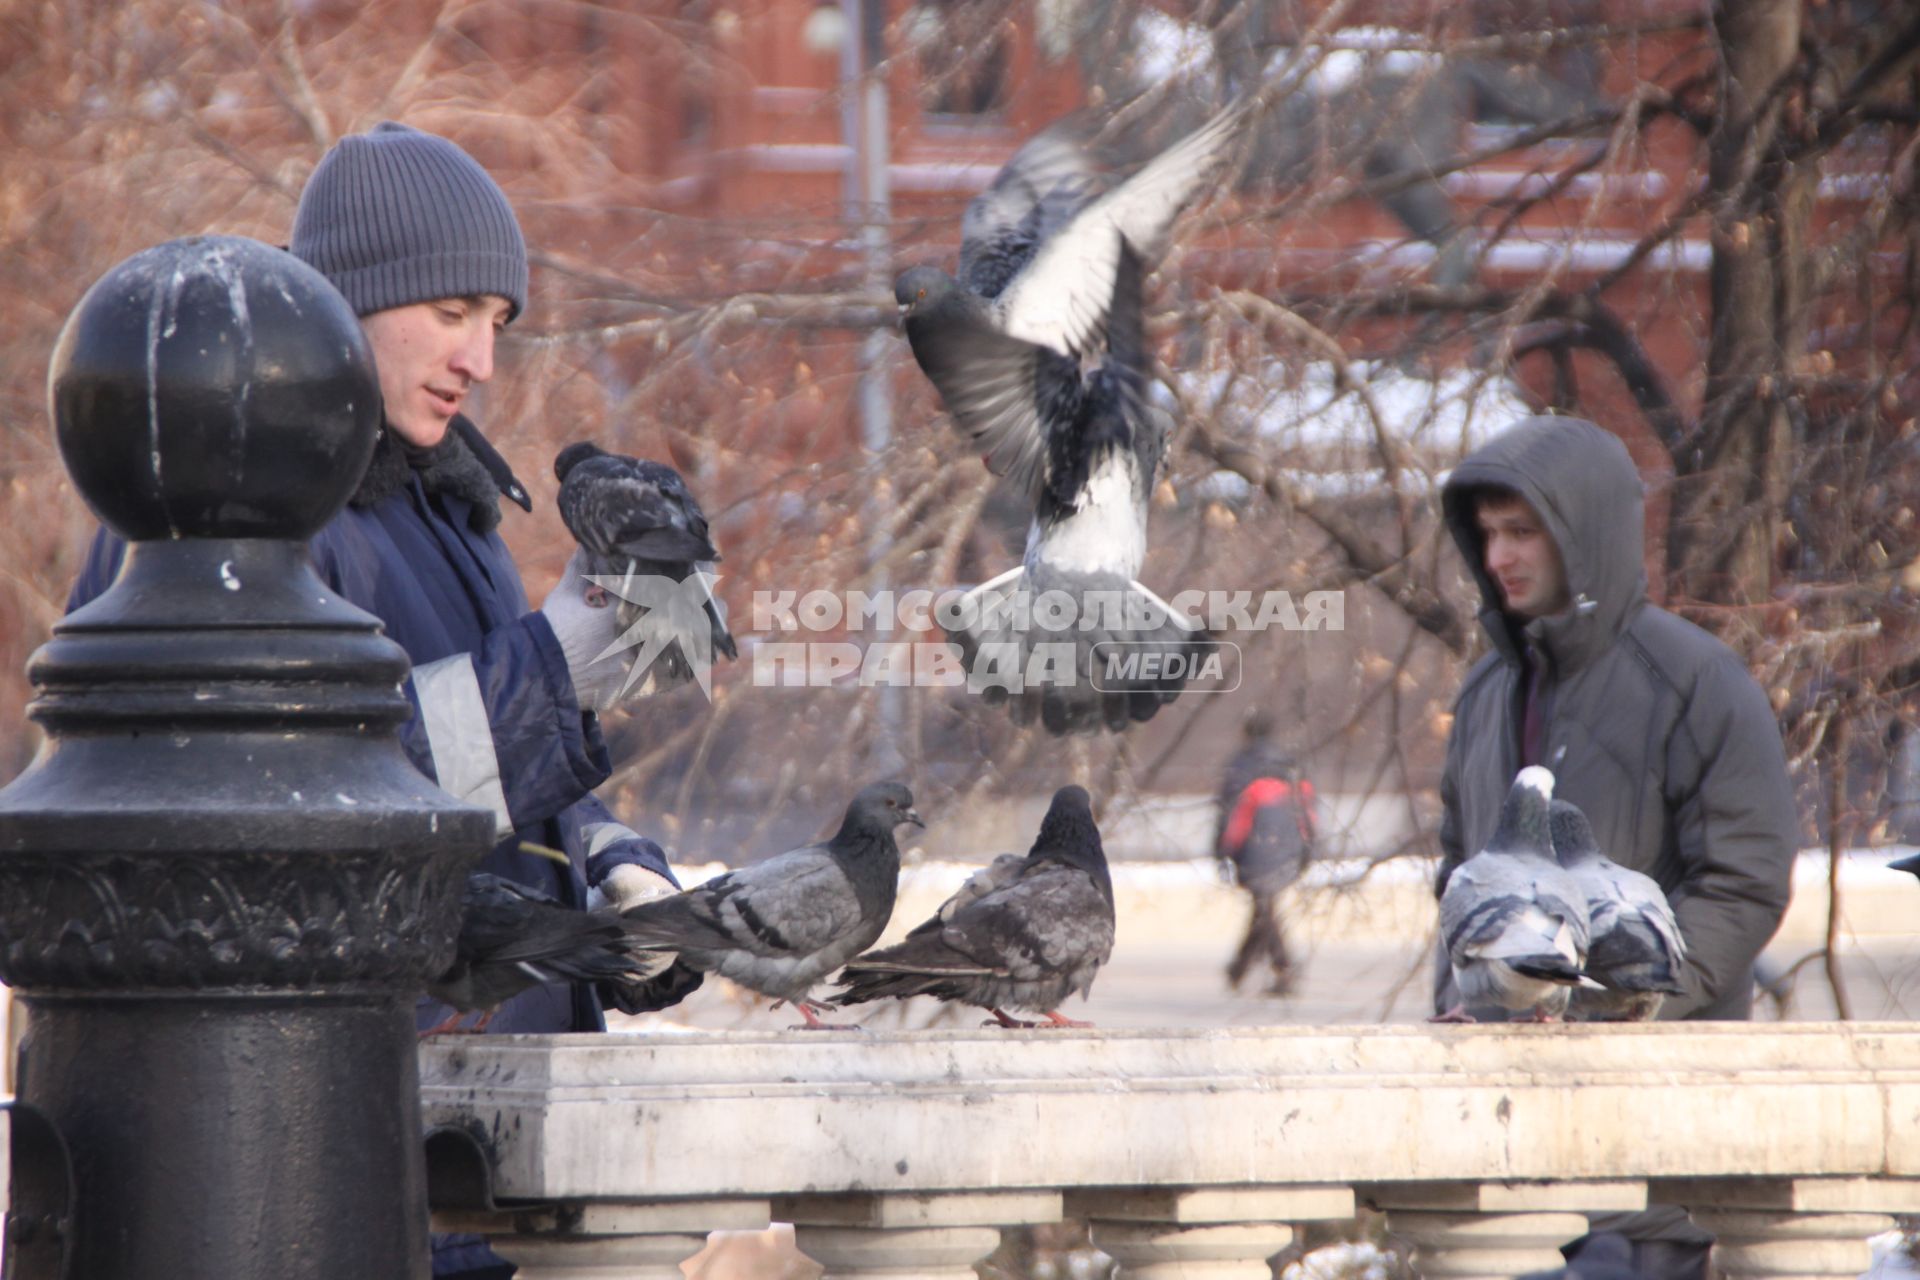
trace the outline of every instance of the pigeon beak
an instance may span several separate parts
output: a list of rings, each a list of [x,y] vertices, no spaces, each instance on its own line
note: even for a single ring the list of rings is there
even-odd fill
[[[926,825],[924,821],[915,809],[910,808],[902,815],[901,820],[924,829]]]

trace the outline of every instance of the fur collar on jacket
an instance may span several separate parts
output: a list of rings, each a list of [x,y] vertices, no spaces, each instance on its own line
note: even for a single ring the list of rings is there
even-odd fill
[[[468,419],[457,415],[440,444],[428,450],[412,449],[383,426],[367,468],[349,505],[366,508],[405,489],[410,470],[418,470],[425,490],[462,499],[472,505],[469,522],[476,533],[490,533],[500,522],[499,497],[504,494],[529,511],[530,499],[505,462]]]

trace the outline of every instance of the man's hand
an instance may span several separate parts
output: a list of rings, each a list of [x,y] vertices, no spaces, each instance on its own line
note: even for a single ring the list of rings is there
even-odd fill
[[[668,879],[639,861],[620,860],[605,868],[599,880],[590,886],[589,908],[606,905],[622,912],[643,902],[672,895],[680,891]]]
[[[583,575],[586,565],[585,552],[577,549],[540,608],[560,644],[580,709],[603,712],[614,704],[626,677],[630,653],[605,653],[620,636],[617,612],[604,592],[598,592],[598,601],[589,598],[592,586]]]
[[[636,1014],[656,1011],[679,1003],[703,984],[705,974],[676,961],[657,976],[645,981],[614,983],[602,983],[600,987],[603,1003],[623,1013]]]
[[[665,854],[656,843],[643,838],[624,840],[588,859],[589,908],[608,906],[620,910],[679,892],[678,888],[648,862],[650,856],[666,862]],[[604,1002],[624,1013],[634,1014],[658,1010],[678,1003],[702,984],[705,975],[679,962],[672,952],[660,952],[658,969],[651,972],[647,980],[601,984]]]

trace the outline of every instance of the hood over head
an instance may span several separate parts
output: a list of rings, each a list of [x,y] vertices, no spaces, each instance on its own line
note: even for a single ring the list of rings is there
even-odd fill
[[[1522,420],[1467,457],[1451,472],[1442,492],[1443,516],[1482,594],[1481,621],[1496,649],[1512,660],[1528,640],[1544,649],[1561,671],[1575,669],[1607,646],[1645,602],[1643,487],[1637,470],[1620,439],[1589,421],[1568,417],[1538,416]],[[1475,519],[1475,493],[1491,487],[1517,492],[1538,513],[1560,554],[1572,607],[1567,612],[1526,622],[1502,611],[1500,589],[1485,567],[1483,541]]]

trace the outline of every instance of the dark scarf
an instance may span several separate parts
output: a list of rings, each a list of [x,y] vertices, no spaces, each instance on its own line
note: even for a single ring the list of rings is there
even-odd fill
[[[426,450],[408,444],[383,425],[367,469],[349,505],[366,508],[405,489],[410,473],[417,473],[428,493],[442,493],[471,503],[470,526],[481,535],[492,531],[500,522],[499,497],[504,494],[530,512],[530,499],[504,459],[464,416],[456,416],[440,444]]]

